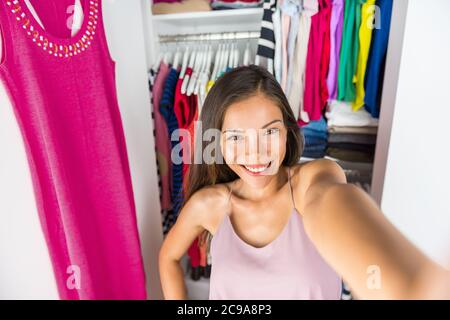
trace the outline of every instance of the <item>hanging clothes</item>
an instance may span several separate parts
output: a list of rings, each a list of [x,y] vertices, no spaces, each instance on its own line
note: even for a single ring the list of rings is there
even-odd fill
[[[281,7],[283,0],[276,1],[277,2],[275,11],[272,16],[274,29],[275,44],[274,61],[274,73],[275,77],[280,84],[282,80],[282,45],[283,41],[282,34],[282,12]]]
[[[103,22],[102,0],[81,0],[84,17],[81,28],[73,37],[64,19],[60,19],[66,12],[68,1],[31,1],[44,27],[39,24],[24,0],[0,1],[0,18],[3,40],[3,59],[0,66],[0,77],[10,97],[23,138],[30,168],[39,217],[51,260],[60,299],[146,299],[145,279],[137,226],[135,206],[124,134],[116,93],[114,62],[109,54]],[[56,23],[48,23],[53,18]]]
[[[326,84],[326,75],[328,71],[330,54],[330,41],[329,34],[331,11],[331,0],[319,0],[319,12],[311,18],[311,30],[308,48],[308,52],[306,66],[304,99],[304,110],[308,113],[310,121],[316,121],[320,119],[328,98],[328,90]]]
[[[273,25],[272,14],[274,13],[276,6],[276,0],[264,0],[263,7],[263,16],[261,24],[261,33],[260,37],[258,41],[257,56],[256,58],[257,62],[256,64],[266,68],[272,75],[274,72],[273,63],[275,51],[275,37],[273,29]]]
[[[292,89],[288,96],[288,100],[296,118],[305,123],[309,122],[309,116],[304,110],[304,102],[305,80],[306,65],[311,26],[311,17],[317,14],[319,8],[319,4],[318,0],[303,0],[303,9],[300,15],[299,22],[299,29],[294,56],[293,67],[292,65],[293,70]]]
[[[326,105],[329,95],[327,83],[327,77],[329,70],[329,66],[331,53],[330,24],[331,20],[332,0],[327,0],[322,3],[323,4],[321,16],[321,33],[323,37],[323,43],[321,59],[319,71],[319,95],[320,107],[321,111]],[[321,115],[313,118],[318,120],[322,115],[322,111]]]
[[[299,16],[302,8],[300,0],[284,0],[283,4],[281,8],[284,14],[288,15],[290,18],[290,25],[288,38],[287,51],[287,60],[288,70],[286,86],[285,90],[285,94],[289,95],[291,88],[292,82],[293,70],[292,66],[294,57],[294,51],[299,30]]]
[[[365,83],[364,87],[365,91],[365,96],[364,100],[365,104],[365,108],[373,117],[378,118],[380,109],[382,86],[384,78],[384,72],[390,29],[393,2],[393,0],[377,0],[376,5],[379,10],[380,25],[373,30],[372,40],[365,77]]]
[[[370,47],[372,35],[372,31],[374,27],[376,10],[375,5],[375,0],[367,0],[367,2],[362,5],[361,14],[362,18],[361,21],[361,25],[359,31],[359,49],[356,72],[354,79],[356,94],[355,100],[353,104],[353,110],[357,110],[364,106],[364,98],[365,94],[364,87],[364,81],[366,70]]]
[[[184,78],[179,78],[176,85],[174,93],[174,112],[176,116],[178,124],[178,128],[186,130],[192,121],[195,111],[197,107],[197,96],[193,94],[189,96],[185,93],[183,94],[181,91],[182,84]],[[186,162],[189,160],[188,153],[189,150],[181,150],[186,154],[182,154],[183,162],[182,168],[183,179],[185,176],[189,166]],[[187,67],[185,72],[185,76],[191,77],[193,72],[192,68]],[[183,146],[183,136],[180,136],[179,144],[180,142]]]
[[[161,200],[161,210],[169,210],[172,208],[171,199],[172,182],[171,149],[167,125],[163,116],[160,111],[160,102],[162,97],[164,86],[170,71],[170,67],[165,63],[161,61],[158,73],[156,76],[152,91],[152,100],[153,98],[152,108],[154,116],[155,138],[155,143],[156,155],[158,166],[159,175],[161,180],[161,192],[160,196]]]
[[[329,99],[335,100],[337,97],[337,80],[339,65],[340,52],[341,48],[342,36],[342,31],[344,16],[344,0],[333,0],[331,17],[330,20],[330,62],[329,69],[327,77],[327,82]]]
[[[361,5],[365,3],[365,0],[354,0],[345,2],[344,17],[343,32],[338,78],[338,99],[344,101],[353,102],[356,96],[355,92],[354,77],[357,63],[359,48],[359,42],[358,33],[361,23]]]
[[[281,19],[282,41],[281,47],[283,52],[281,53],[282,59],[281,63],[282,67],[281,72],[281,86],[284,92],[286,92],[287,83],[288,67],[288,53],[287,55],[288,40],[290,25],[290,16],[282,11],[282,7],[284,3],[284,0],[280,0]]]
[[[174,101],[175,89],[177,82],[179,71],[173,68],[171,68],[165,84],[164,89],[159,108],[166,122],[168,130],[168,136],[171,141],[171,149],[175,148],[179,142],[179,137],[175,134],[179,128],[177,118],[174,109]],[[182,163],[174,160],[171,152],[172,180],[172,184],[171,201],[173,209],[170,214],[166,216],[163,224],[163,228],[168,230],[175,222],[182,204]]]

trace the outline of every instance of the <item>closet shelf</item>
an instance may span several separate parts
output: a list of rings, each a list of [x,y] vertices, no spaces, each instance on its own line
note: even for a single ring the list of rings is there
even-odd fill
[[[261,19],[263,12],[263,8],[252,8],[248,9],[215,10],[204,12],[195,12],[157,15],[152,16],[154,28],[158,35],[171,35],[180,34],[181,29],[183,34],[208,33],[228,32],[249,31],[259,31],[261,26]]]

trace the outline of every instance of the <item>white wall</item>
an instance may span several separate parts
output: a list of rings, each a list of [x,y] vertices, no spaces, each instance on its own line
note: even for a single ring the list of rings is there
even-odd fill
[[[157,254],[162,241],[162,232],[156,170],[149,97],[147,86],[145,41],[140,0],[104,0],[103,5],[108,41],[111,53],[116,62],[116,74],[119,102],[128,150],[140,235],[147,278],[148,299],[162,299],[157,269]],[[0,299],[54,299],[58,298],[46,245],[40,228],[29,171],[22,139],[11,105],[2,84],[0,84],[0,271]]]
[[[441,263],[449,265],[450,251],[450,171],[449,163],[450,151],[450,132],[449,128],[450,110],[450,32],[448,26],[448,15],[450,11],[450,1],[446,0],[423,1],[419,0],[410,0],[408,4],[403,47],[399,69],[397,95],[383,97],[383,108],[393,108],[391,102],[396,102],[392,122],[392,129],[381,204],[382,209],[391,220],[420,248]]]

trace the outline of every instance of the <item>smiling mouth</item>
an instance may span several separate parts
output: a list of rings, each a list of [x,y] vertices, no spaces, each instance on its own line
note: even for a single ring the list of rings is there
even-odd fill
[[[246,171],[253,175],[257,175],[262,173],[268,169],[266,168],[269,168],[272,162],[265,164],[243,165],[241,165]]]

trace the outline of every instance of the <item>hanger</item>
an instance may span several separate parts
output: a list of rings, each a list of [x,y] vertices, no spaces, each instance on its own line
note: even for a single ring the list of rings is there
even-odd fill
[[[227,53],[228,51],[227,46],[228,48],[228,43],[224,43],[223,46],[221,53],[219,64],[215,80],[221,76],[224,72],[224,68],[226,65],[227,61],[226,61],[228,53]]]
[[[226,69],[227,70],[228,70],[233,68],[235,55],[234,52],[235,48],[235,44],[233,40],[235,37],[235,35],[233,33],[230,37],[230,49],[229,53],[228,62]]]
[[[250,52],[249,39],[246,44],[246,47],[244,52],[243,63],[244,66],[248,66],[249,64]]]
[[[190,77],[188,74],[185,74],[183,80],[183,82],[181,88],[181,92],[182,94],[186,94]],[[195,61],[196,57],[197,50],[194,50],[191,55],[189,61],[188,68],[191,68],[191,70],[194,66]]]
[[[200,50],[198,52],[191,79],[190,78],[186,93],[188,95],[186,96],[191,96],[194,91],[199,74],[203,59],[203,58],[206,54],[205,50],[201,47],[200,46]]]
[[[232,44],[228,43],[226,45],[226,49],[224,55],[224,59],[223,64],[221,70],[222,70],[222,74],[226,72],[227,70],[228,62],[230,57],[231,45]]]
[[[180,73],[179,77],[180,79],[184,77],[186,70],[188,62],[189,54],[189,46],[186,46],[183,56],[182,64]]]
[[[234,60],[233,69],[238,67],[239,65],[239,49],[237,43],[235,43],[235,49],[234,53],[235,55]]]
[[[193,91],[195,95],[198,95],[199,91],[199,88],[201,84],[201,79],[202,79],[205,72],[207,62],[209,51],[208,47],[205,43],[204,48],[204,53],[202,57],[201,65],[199,71],[198,77],[197,77],[195,86]]]
[[[163,57],[163,53],[162,55],[161,49],[160,51],[151,68],[151,69],[156,70],[158,70],[162,59]]]
[[[213,69],[210,79],[210,81],[215,81],[217,75],[220,62],[222,46],[222,44],[219,44],[216,52]]]
[[[181,54],[180,49],[179,51],[179,47],[180,46],[176,45],[176,52],[174,57],[173,64],[172,63],[173,68],[177,70],[178,68],[180,58]]]
[[[169,49],[169,46],[167,46],[167,50],[164,55],[163,60],[165,64],[169,65],[171,61],[171,53]]]
[[[204,59],[201,70],[194,93],[197,95],[199,95],[202,88],[206,91],[206,86],[208,81],[212,56],[212,48],[210,44],[206,45],[205,44],[206,49],[206,53]]]

